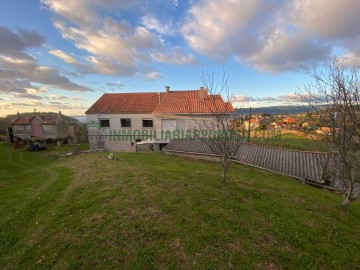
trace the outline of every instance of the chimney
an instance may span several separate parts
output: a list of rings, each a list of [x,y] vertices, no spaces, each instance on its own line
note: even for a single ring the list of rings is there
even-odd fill
[[[205,97],[207,93],[207,91],[204,87],[200,87],[199,93],[199,97],[200,101],[204,101],[205,99]]]
[[[170,86],[165,86],[166,92],[167,93],[171,92],[170,91]]]

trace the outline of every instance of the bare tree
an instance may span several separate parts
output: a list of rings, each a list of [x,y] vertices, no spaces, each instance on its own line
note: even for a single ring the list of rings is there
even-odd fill
[[[360,146],[359,142],[360,126],[359,71],[358,67],[349,67],[346,61],[334,57],[325,68],[315,68],[308,73],[313,78],[313,83],[305,87],[305,91],[300,93],[302,100],[310,106],[312,120],[322,124],[323,126],[319,128],[322,132],[327,146],[327,151],[330,158],[331,169],[326,172],[332,176],[333,181],[339,181],[344,196],[342,204],[345,209],[357,198],[360,187],[358,187],[360,162],[359,154]]]
[[[207,71],[203,71],[201,78],[205,88],[199,91],[204,91],[204,95],[201,99],[207,99],[206,106],[211,115],[204,117],[192,116],[192,118],[199,130],[196,134],[199,139],[208,146],[212,153],[218,156],[223,170],[222,183],[226,183],[229,164],[231,162],[231,158],[234,157],[243,141],[243,137],[241,135],[236,129],[235,123],[239,120],[235,110],[230,101],[228,78],[226,73],[224,70],[221,83],[219,87],[215,84],[213,72]],[[222,102],[223,96],[226,102]]]

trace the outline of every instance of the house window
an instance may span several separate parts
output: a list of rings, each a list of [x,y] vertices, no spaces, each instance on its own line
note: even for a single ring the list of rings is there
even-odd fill
[[[100,127],[110,127],[110,123],[109,119],[100,119]]]
[[[124,118],[120,119],[121,121],[121,127],[124,127],[122,128],[127,127],[131,127],[131,119],[129,118]]]
[[[144,127],[153,127],[153,120],[151,119],[144,119],[142,120],[143,126]]]

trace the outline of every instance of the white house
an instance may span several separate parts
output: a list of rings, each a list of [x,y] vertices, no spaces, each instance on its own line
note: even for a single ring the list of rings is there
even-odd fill
[[[151,148],[155,147],[159,149],[173,138],[181,138],[187,135],[186,133],[196,128],[197,123],[196,119],[210,118],[216,113],[231,113],[235,111],[230,102],[225,102],[220,95],[211,95],[201,86],[199,90],[171,91],[167,85],[165,92],[121,93],[108,93],[101,96],[86,112],[87,121],[89,133],[90,148],[104,147],[108,151],[136,151],[142,148]]]

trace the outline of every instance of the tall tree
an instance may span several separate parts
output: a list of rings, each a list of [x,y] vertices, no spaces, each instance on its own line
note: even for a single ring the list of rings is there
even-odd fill
[[[208,71],[204,71],[201,77],[204,89],[199,91],[205,91],[205,96],[208,100],[207,104],[210,115],[202,118],[196,117],[192,117],[195,123],[200,132],[196,133],[199,139],[208,146],[212,153],[218,156],[223,170],[222,179],[222,183],[226,183],[229,164],[231,162],[231,158],[234,157],[240,146],[243,141],[243,137],[236,128],[236,122],[240,120],[230,101],[228,78],[226,73],[224,70],[220,86],[216,85],[213,72]],[[225,102],[219,102],[221,98],[225,99]]]
[[[302,100],[310,106],[312,110],[311,116],[313,120],[322,122],[325,126],[320,128],[327,143],[327,149],[330,159],[331,167],[328,172],[332,177],[333,181],[340,181],[341,185],[341,189],[344,195],[342,204],[345,209],[358,197],[359,188],[360,148],[359,140],[360,130],[360,104],[359,89],[360,85],[359,76],[359,67],[353,66],[349,66],[345,60],[341,60],[337,58],[333,58],[325,67],[316,67],[308,73],[313,78],[313,83],[307,85],[302,93],[300,93]]]

